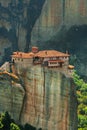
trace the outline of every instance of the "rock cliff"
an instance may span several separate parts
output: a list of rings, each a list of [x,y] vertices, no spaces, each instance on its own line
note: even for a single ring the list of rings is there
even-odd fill
[[[60,34],[61,29],[63,29],[65,27],[69,29],[70,27],[74,25],[78,25],[87,24],[87,18],[86,20],[87,15],[86,11],[87,2],[86,0],[60,0],[62,1],[58,0],[46,0],[44,5],[40,16],[36,22],[33,28],[32,35],[32,41],[31,39],[32,44],[36,44],[37,43],[38,45],[40,41],[40,45],[41,44],[45,42],[53,37],[57,34],[58,34],[58,31]]]
[[[4,112],[8,111],[11,115],[13,119],[16,119],[14,120],[19,121],[20,116],[22,108],[24,96],[25,94],[25,92],[22,86],[20,85],[22,84],[16,83],[14,82],[13,84],[12,81],[13,83],[12,79],[8,76],[0,76],[0,112]]]
[[[75,91],[75,87],[73,83],[72,79],[69,78],[60,73],[56,70],[52,70],[36,66],[31,68],[29,68],[26,72],[24,77],[24,73],[20,75],[25,78],[22,80],[24,81],[26,97],[25,96],[24,105],[22,110],[21,119],[21,123],[29,123],[38,128],[42,128],[44,130],[77,130],[77,116],[76,111],[77,107]]]
[[[53,69],[43,68],[39,66],[35,66],[31,67],[26,70],[21,70],[21,72],[19,76],[21,79],[17,81],[19,82],[14,81],[11,77],[5,75],[5,74],[0,76],[0,112],[4,111],[8,111],[16,121],[20,122],[23,124],[28,123],[34,126],[38,129],[41,128],[44,130],[77,130],[77,103],[75,90],[75,86],[73,83],[72,79],[59,72],[57,69]]]

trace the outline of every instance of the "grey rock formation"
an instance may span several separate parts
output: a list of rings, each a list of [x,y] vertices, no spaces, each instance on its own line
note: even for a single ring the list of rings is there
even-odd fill
[[[20,75],[19,74],[20,79],[16,80],[14,76],[12,74],[12,77],[7,74],[0,72],[0,112],[4,112],[7,111],[11,114],[12,118],[19,122],[19,120],[21,124],[25,124],[28,123],[34,126],[38,129],[41,128],[44,130],[59,130],[57,129],[66,130],[77,130],[77,103],[75,86],[73,82],[72,78],[69,78],[69,75],[62,73],[57,70],[57,68],[52,69],[44,68],[40,66],[32,66],[25,70],[22,69]]]
[[[33,46],[33,44],[37,44],[41,43],[40,44],[44,43],[50,39],[55,36],[59,31],[60,33],[61,28],[65,26],[67,27],[65,28],[68,28],[74,25],[78,25],[87,24],[87,21],[86,16],[87,18],[86,9],[87,1],[83,0],[77,1],[79,0],[60,0],[62,1],[58,0],[46,0],[42,10],[42,12],[40,16],[35,24],[34,28],[33,28],[31,40]]]
[[[11,115],[11,117],[17,121],[19,121],[22,108],[23,104],[23,100],[24,98],[25,92],[22,86],[18,83],[12,83],[12,81],[10,77],[6,76],[2,77],[4,76],[0,76],[0,112],[4,112],[8,111]]]
[[[44,68],[36,66],[31,68],[30,68],[26,71],[25,75],[25,77],[23,72],[22,78],[24,76],[25,92],[26,94],[24,102],[24,104],[21,115],[21,122],[22,124],[29,123],[38,128],[42,128],[44,130],[77,130],[77,116],[76,112],[77,106],[76,99],[75,86],[73,83],[72,79],[69,78],[60,73],[56,70],[51,70]]]

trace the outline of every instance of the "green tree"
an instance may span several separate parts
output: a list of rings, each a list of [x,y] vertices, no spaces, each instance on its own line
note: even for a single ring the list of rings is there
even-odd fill
[[[78,117],[78,130],[87,130],[87,83],[85,82],[84,81],[84,80],[80,78],[80,77],[76,72],[76,70],[73,75],[73,79],[75,84],[76,84],[76,88],[77,92],[76,90],[78,102],[78,111],[77,109]]]
[[[0,121],[0,129],[2,129],[4,125],[3,126],[2,121]]]
[[[14,123],[11,123],[10,126],[10,130],[20,130],[19,126]]]

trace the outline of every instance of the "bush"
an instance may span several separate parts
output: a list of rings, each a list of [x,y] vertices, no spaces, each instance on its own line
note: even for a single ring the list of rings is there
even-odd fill
[[[78,130],[87,130],[87,83],[84,82],[83,79],[81,79],[79,75],[75,72],[73,75],[74,82],[76,85],[77,94],[78,106],[78,111],[77,109],[78,117]]]

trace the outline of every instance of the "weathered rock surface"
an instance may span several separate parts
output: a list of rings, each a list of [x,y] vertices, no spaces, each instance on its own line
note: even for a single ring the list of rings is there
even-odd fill
[[[17,121],[19,121],[21,112],[23,105],[23,101],[25,93],[24,89],[23,88],[20,84],[16,83],[13,84],[11,80],[8,76],[4,76],[6,77],[0,77],[0,112],[5,112],[7,111],[11,114],[12,118],[16,120]]]
[[[87,12],[86,14],[87,8],[87,1],[85,0],[79,0],[81,1],[75,0],[46,0],[44,5],[40,16],[36,22],[33,28],[32,35],[31,39],[32,45],[38,43],[36,44],[41,44],[47,41],[57,34],[58,34],[58,31],[60,34],[61,29],[64,27],[68,28],[74,25],[78,25],[87,24]]]
[[[72,79],[66,74],[65,76],[62,71],[62,73],[61,73],[56,69],[52,69],[44,68],[40,66],[32,66],[27,69],[23,70],[21,70],[19,77],[18,83],[12,78],[5,74],[1,74],[0,79],[0,112],[3,112],[8,111],[15,120],[19,122],[19,121],[23,124],[28,123],[34,126],[38,129],[41,128],[44,130],[77,130],[77,104],[75,86]]]
[[[69,78],[60,73],[56,70],[52,70],[36,66],[29,68],[26,72],[21,75],[24,81],[25,89],[25,95],[24,104],[21,115],[21,123],[23,124],[27,122],[38,128],[42,128],[44,130],[77,130],[77,116],[76,111],[77,107],[75,91],[75,87],[73,83],[72,79]]]

